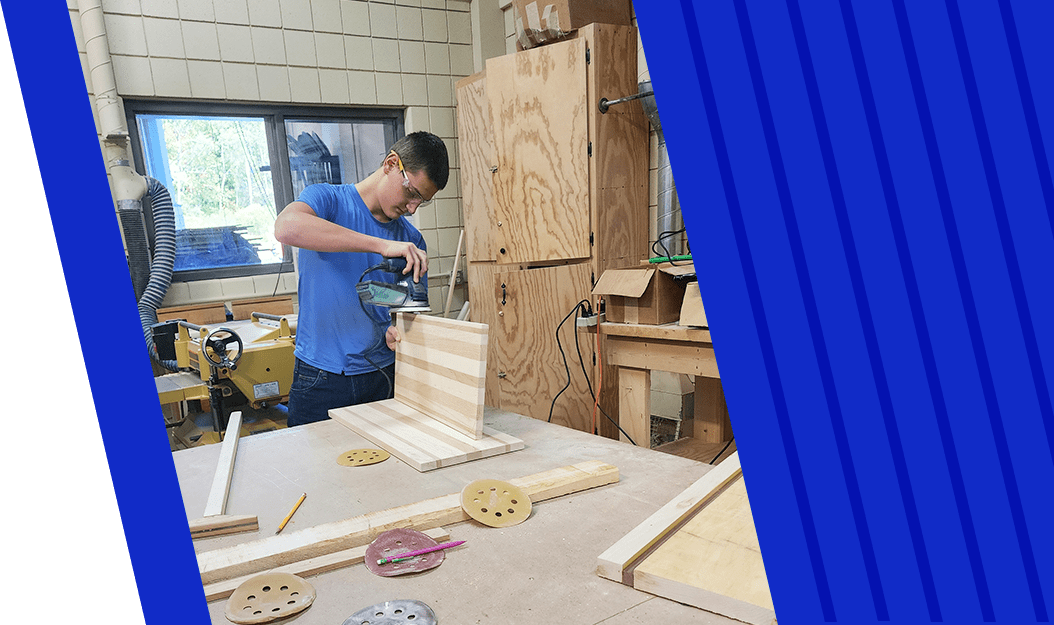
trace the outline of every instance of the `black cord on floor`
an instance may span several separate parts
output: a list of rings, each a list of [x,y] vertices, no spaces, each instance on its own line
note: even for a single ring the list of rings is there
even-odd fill
[[[572,315],[576,313],[583,304],[588,306],[589,302],[586,300],[580,300],[568,314],[563,319],[558,325],[556,329],[556,341],[561,354],[567,377],[567,382],[563,388],[555,395],[552,401],[548,420],[551,424],[556,401],[570,385],[571,381],[570,369],[567,364],[566,357],[560,339],[559,333],[564,324]]]
[[[716,460],[727,450],[734,440],[734,435],[725,445],[722,449],[708,464],[713,465]]]
[[[590,395],[599,410],[633,445],[638,446],[624,429],[601,408],[591,385],[588,373],[586,371],[578,340],[577,325],[578,312],[584,310],[587,314],[591,312],[589,300],[580,300],[557,327],[556,334],[557,344],[563,360],[568,380],[563,389],[553,398],[548,421],[551,422],[556,400],[569,386],[571,382],[571,375],[559,335],[560,329],[573,313],[576,317],[576,325],[575,338],[576,348],[583,374],[586,380]]]

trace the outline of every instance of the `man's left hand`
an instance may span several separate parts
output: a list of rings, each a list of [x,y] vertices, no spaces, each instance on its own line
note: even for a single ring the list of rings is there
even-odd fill
[[[392,325],[388,327],[385,338],[387,345],[390,350],[394,351],[397,343],[401,341],[401,336],[396,326]]]

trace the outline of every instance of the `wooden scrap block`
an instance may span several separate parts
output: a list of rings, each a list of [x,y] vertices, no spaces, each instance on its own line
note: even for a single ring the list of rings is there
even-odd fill
[[[294,308],[291,295],[274,297],[237,300],[231,302],[232,315],[234,320],[243,320],[250,319],[251,313],[256,312],[280,316],[294,314]]]

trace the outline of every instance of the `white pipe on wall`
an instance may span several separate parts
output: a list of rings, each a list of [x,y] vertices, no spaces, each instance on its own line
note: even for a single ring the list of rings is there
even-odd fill
[[[132,169],[129,151],[129,136],[122,102],[117,94],[116,81],[111,60],[102,5],[102,0],[78,0],[78,8],[86,51],[91,85],[95,95],[95,103],[103,139],[103,152],[107,167],[113,181],[113,190],[119,209],[123,202],[129,200],[140,201],[147,191],[147,180]]]

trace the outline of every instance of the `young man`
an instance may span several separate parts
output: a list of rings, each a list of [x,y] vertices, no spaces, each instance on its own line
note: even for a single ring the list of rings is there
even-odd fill
[[[399,339],[397,328],[388,325],[389,311],[361,305],[355,286],[364,272],[386,258],[405,257],[407,267],[404,274],[427,287],[427,256],[422,235],[402,216],[411,215],[446,185],[449,171],[447,150],[441,139],[427,132],[415,132],[395,142],[377,170],[355,185],[311,184],[280,213],[275,223],[276,240],[298,248],[298,315],[293,382],[289,393],[289,427],[327,419],[329,409],[384,399],[390,396],[390,381],[394,379],[394,345]],[[393,281],[396,277],[381,271],[366,275],[367,280]]]

